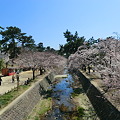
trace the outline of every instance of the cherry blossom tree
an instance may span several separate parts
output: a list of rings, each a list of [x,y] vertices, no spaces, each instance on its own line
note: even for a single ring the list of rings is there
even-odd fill
[[[33,72],[34,75],[34,71],[37,69],[39,69],[40,71],[41,68],[48,69],[48,70],[57,68],[64,67],[66,63],[67,59],[66,61],[66,58],[63,57],[54,53],[50,52],[41,52],[27,51],[23,51],[19,56],[18,58],[14,60],[14,65],[15,63],[18,67],[19,65],[19,68],[30,68],[28,69],[32,68]]]
[[[86,43],[84,43],[84,45],[79,47],[76,53],[71,55],[68,59],[68,66],[70,70],[71,70],[75,69],[73,68],[82,69],[83,65],[87,67],[88,69],[88,66],[92,66],[92,69],[100,74],[102,79],[101,80],[103,81],[104,85],[105,92],[107,92],[107,97],[111,99],[113,102],[113,103],[118,105],[119,102],[117,101],[120,101],[120,66],[120,41],[116,39],[110,37],[108,38],[104,39],[106,40],[99,39],[99,42],[92,45],[90,46],[92,47],[88,48]]]

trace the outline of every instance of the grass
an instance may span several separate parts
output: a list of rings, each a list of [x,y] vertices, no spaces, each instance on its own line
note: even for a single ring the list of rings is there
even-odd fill
[[[42,115],[51,109],[51,105],[50,104],[52,99],[50,98],[46,99],[45,99],[41,102],[40,106],[41,108],[38,112],[39,115]]]
[[[13,89],[7,93],[5,93],[5,94],[0,96],[0,109],[4,108],[6,106],[16,98],[20,95],[26,90],[30,87],[25,85],[20,85],[22,86],[19,86],[19,90],[17,92],[17,88]]]
[[[97,116],[96,115],[95,111],[90,102],[88,98],[85,93],[83,93],[79,94],[79,95],[74,97],[73,100],[74,98],[74,102],[76,102],[78,107],[77,110],[77,114],[78,112],[77,116],[76,117],[75,115],[73,120],[89,120],[87,119],[92,120],[99,120]]]
[[[40,120],[40,118],[44,116],[44,114],[50,110],[51,110],[52,106],[52,98],[50,97],[45,99],[40,100],[40,101],[36,106],[31,113],[26,119],[27,120]]]
[[[85,115],[84,109],[85,110],[83,107],[78,107],[78,113],[79,117],[83,117],[83,115]]]
[[[73,97],[80,95],[78,94],[84,93],[83,89],[81,88],[73,88],[72,98]]]
[[[69,119],[67,120],[85,120],[83,118],[85,114],[85,109],[84,108],[79,106],[80,107],[76,107],[73,111],[67,111],[65,106],[64,109],[65,107],[64,111],[62,109],[62,113],[63,112],[65,112],[65,116],[64,114],[65,120]]]
[[[77,109],[76,116],[74,116],[73,115],[72,120],[84,120],[83,117],[85,114],[84,110],[85,112],[84,108],[79,106]]]
[[[8,92],[3,95],[0,95],[0,110],[4,108],[5,107],[19,96],[29,88],[32,84],[34,81],[34,83],[38,81],[38,79],[34,79],[33,81],[32,79],[28,85],[20,85],[18,91],[17,88],[15,88]]]

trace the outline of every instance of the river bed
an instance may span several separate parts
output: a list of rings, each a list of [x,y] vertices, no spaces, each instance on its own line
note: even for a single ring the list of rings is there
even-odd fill
[[[73,101],[71,95],[72,92],[73,94],[73,90],[72,85],[74,81],[71,74],[70,75],[66,69],[64,72],[64,74],[68,74],[68,77],[66,78],[62,78],[56,79],[56,85],[55,83],[52,87],[52,94],[51,96],[53,100],[53,103],[52,110],[48,112],[47,116],[46,114],[44,118],[41,119],[43,120],[64,120],[68,119],[69,120],[70,118],[70,114],[74,113],[75,109],[76,111],[76,106]]]

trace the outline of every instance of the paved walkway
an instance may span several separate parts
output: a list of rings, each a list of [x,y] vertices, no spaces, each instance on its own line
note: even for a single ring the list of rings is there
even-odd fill
[[[17,83],[16,78],[14,83],[12,83],[12,76],[5,76],[3,77],[2,78],[2,83],[0,87],[0,95],[2,95],[7,92],[16,87],[17,87]],[[19,74],[20,78],[19,76],[20,80],[20,84],[24,84],[25,80],[29,79],[27,78],[32,78],[32,71],[24,71],[26,72],[22,72]],[[39,70],[38,72],[37,70],[35,75],[38,75],[39,74]]]

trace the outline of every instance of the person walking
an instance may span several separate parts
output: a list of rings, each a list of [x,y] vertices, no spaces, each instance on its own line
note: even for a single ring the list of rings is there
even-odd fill
[[[17,73],[16,76],[17,81],[19,81],[19,73]]]
[[[1,87],[2,78],[0,76],[0,85]]]
[[[15,80],[15,76],[13,75],[12,75],[12,82],[13,84]]]

